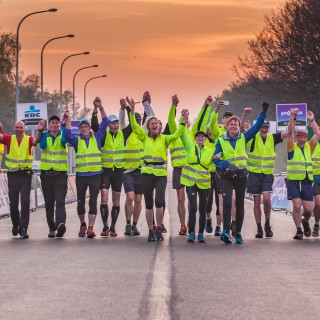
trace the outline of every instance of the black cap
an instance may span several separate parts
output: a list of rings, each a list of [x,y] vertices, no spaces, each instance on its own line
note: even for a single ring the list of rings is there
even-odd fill
[[[262,125],[262,126],[266,126],[269,127],[270,126],[270,122],[267,120],[265,120]]]
[[[142,118],[140,114],[141,113],[135,112],[135,116],[136,120],[141,120]]]
[[[57,120],[60,121],[60,118],[56,115],[54,115],[50,117],[48,121],[49,121],[49,122],[53,120]]]
[[[223,116],[224,117],[230,117],[234,115],[231,111],[226,111]]]
[[[198,131],[195,135],[195,137],[196,137],[201,134],[205,136],[206,138],[207,136],[207,134],[206,133],[202,131]]]

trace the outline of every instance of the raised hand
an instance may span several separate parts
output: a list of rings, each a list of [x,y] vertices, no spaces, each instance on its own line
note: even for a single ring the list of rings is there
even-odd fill
[[[218,109],[224,106],[224,101],[223,100],[219,100],[217,103],[217,106],[216,106]]]
[[[147,90],[143,95],[142,101],[147,101],[150,105],[151,103],[151,97],[149,92]]]
[[[263,112],[262,110],[262,112],[266,113],[267,112],[269,107],[269,103],[265,101],[262,103]]]
[[[253,109],[249,107],[245,108],[244,108],[243,112],[244,116],[247,116],[251,113]]]
[[[44,131],[47,127],[47,121],[44,119],[43,119],[39,121],[38,127],[38,131]]]
[[[121,110],[123,110],[127,107],[126,100],[124,99],[120,99],[120,102]]]
[[[173,95],[175,96],[172,96],[172,104],[173,106],[177,106],[179,104],[179,100],[177,95]]]
[[[308,121],[310,121],[314,119],[314,115],[312,111],[309,110],[307,113],[307,117]]]
[[[131,97],[131,101],[127,96],[126,99],[126,100],[129,105],[131,108],[131,114],[134,114],[135,112],[135,103],[133,99]]]
[[[94,107],[99,109],[99,110],[103,109],[102,103],[100,98],[98,97],[97,96],[93,102]]]
[[[213,99],[211,95],[209,95],[206,99],[206,105],[212,105],[213,101]]]
[[[188,109],[183,109],[183,111],[181,113],[183,117],[182,123],[186,124],[188,121],[189,113]]]
[[[294,116],[294,118],[298,115],[299,109],[297,108],[292,108],[290,111],[290,115],[293,116]]]

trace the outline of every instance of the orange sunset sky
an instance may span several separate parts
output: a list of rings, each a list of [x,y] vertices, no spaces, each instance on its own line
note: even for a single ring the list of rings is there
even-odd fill
[[[77,37],[57,40],[50,43],[46,48],[44,54],[44,88],[49,90],[60,89],[59,75],[61,62],[68,55],[84,51],[91,51],[90,55],[71,58],[64,64],[63,90],[72,89],[72,78],[77,69],[98,63],[99,67],[81,71],[77,76],[75,95],[78,102],[83,106],[83,92],[85,83],[89,78],[105,74],[109,77],[91,81],[87,88],[87,106],[92,106],[91,101],[97,96],[101,97],[108,114],[118,112],[120,98],[127,95],[139,102],[144,91],[149,90],[152,96],[152,104],[156,112],[162,119],[166,118],[173,94],[178,94],[181,107],[189,108],[192,116],[196,115],[207,94],[216,95],[222,92],[235,77],[230,68],[237,60],[237,56],[247,53],[247,40],[253,38],[255,33],[260,32],[264,22],[263,16],[271,10],[275,10],[284,1],[276,0],[130,0],[125,1],[107,0],[96,1],[72,0],[51,1],[43,0],[0,0],[0,32],[15,32],[20,19],[29,12],[58,8],[57,12],[34,15],[25,20],[20,29],[20,41],[22,48],[20,52],[20,70],[26,74],[35,73],[40,74],[40,52],[44,43],[51,38],[72,33]],[[142,111],[140,104],[137,111]]]

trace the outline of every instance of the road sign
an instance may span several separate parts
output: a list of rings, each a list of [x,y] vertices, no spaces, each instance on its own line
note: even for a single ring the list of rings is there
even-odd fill
[[[17,105],[17,120],[20,120],[24,122],[27,127],[28,125],[28,129],[36,128],[36,127],[41,119],[47,119],[47,103],[42,102],[40,103],[21,103]]]
[[[293,108],[298,108],[299,110],[296,121],[296,129],[305,129],[307,124],[307,104],[305,103],[297,103],[293,104],[277,104],[276,107],[277,130],[278,131],[282,131],[286,130],[289,122],[290,116],[290,110]]]

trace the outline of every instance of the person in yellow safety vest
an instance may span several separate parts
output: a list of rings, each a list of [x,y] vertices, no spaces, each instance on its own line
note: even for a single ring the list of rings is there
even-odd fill
[[[265,218],[264,230],[266,237],[273,237],[273,233],[270,222],[271,210],[271,194],[273,190],[272,188],[274,179],[273,175],[275,162],[276,159],[275,146],[283,141],[283,139],[287,137],[287,131],[280,132],[274,134],[268,133],[270,122],[265,120],[262,125],[259,133],[257,133],[255,137],[247,143],[248,157],[248,173],[247,192],[253,196],[254,208],[254,214],[257,226],[257,232],[254,238],[263,238],[263,231],[261,223],[262,210],[261,209],[261,196],[262,194],[263,207]]]
[[[235,191],[236,209],[236,227],[235,240],[237,244],[243,244],[243,239],[241,233],[244,216],[244,200],[247,181],[247,164],[246,143],[254,137],[258,132],[265,119],[269,105],[267,102],[263,102],[262,107],[262,111],[257,119],[256,123],[247,131],[243,133],[240,133],[240,119],[234,116],[229,119],[227,125],[227,133],[220,137],[217,142],[215,152],[214,161],[217,167],[217,173],[220,177],[221,188],[223,197],[223,229],[220,239],[227,244],[232,243],[230,232],[231,214],[232,196],[233,190]],[[250,114],[253,108],[244,108],[244,114],[246,115]]]
[[[10,205],[10,216],[13,224],[12,231],[12,235],[15,236],[20,235],[20,239],[29,239],[28,229],[30,214],[30,199],[32,176],[33,148],[40,140],[42,131],[46,128],[46,123],[44,120],[40,120],[38,126],[38,132],[36,137],[31,137],[25,134],[26,130],[25,124],[21,121],[17,121],[14,126],[14,135],[0,134],[0,143],[3,143],[6,147],[6,154],[5,165],[8,169],[7,173],[8,183],[8,193]],[[20,201],[20,212],[19,209],[19,197]]]
[[[103,223],[103,229],[101,233],[101,237],[116,237],[117,233],[115,227],[120,211],[120,198],[123,179],[125,144],[132,132],[131,124],[123,129],[119,129],[119,118],[115,115],[109,115],[109,121],[108,129],[105,134],[105,137],[102,143],[101,152],[102,167],[103,169],[101,187],[101,203],[100,210]],[[110,229],[108,224],[109,210],[108,205],[109,191],[110,185],[112,189],[112,197],[111,222]],[[91,124],[94,131],[98,126],[97,117],[91,119],[94,120]]]
[[[189,226],[189,233],[188,242],[194,242],[196,237],[195,234],[196,214],[198,206],[197,201],[197,197],[199,194],[199,222],[197,240],[201,243],[205,243],[205,238],[203,233],[205,228],[206,216],[206,212],[208,196],[211,186],[211,169],[213,165],[212,160],[214,149],[205,146],[206,136],[205,132],[199,131],[196,133],[194,139],[190,139],[188,134],[185,130],[181,138],[187,152],[187,165],[182,170],[180,183],[186,186],[186,191],[189,202],[189,216],[188,220]]]
[[[163,241],[162,229],[161,225],[163,220],[163,203],[167,182],[167,150],[170,144],[176,139],[180,137],[185,128],[185,124],[188,120],[186,113],[182,122],[182,123],[174,134],[170,135],[164,135],[159,132],[159,120],[155,117],[149,119],[146,125],[148,133],[143,130],[137,123],[135,119],[135,102],[127,97],[127,101],[131,108],[131,112],[130,119],[133,131],[142,142],[144,147],[144,163],[141,170],[142,176],[142,183],[146,207],[146,216],[149,232],[148,241],[155,241],[155,238],[153,230],[153,208],[154,204],[153,197],[153,193],[155,189],[156,224],[157,222],[156,236],[158,241]]]
[[[206,211],[206,233],[213,233],[212,222],[212,218],[211,214],[213,205],[213,192],[215,196],[216,212],[216,225],[215,229],[214,236],[221,236],[221,232],[222,214],[222,201],[223,200],[219,201],[219,193],[221,196],[221,188],[219,187],[218,180],[216,177],[216,167],[213,163],[211,171],[211,187],[208,196],[208,201]],[[207,127],[207,132],[206,130],[207,138],[204,145],[210,148],[214,151],[217,140],[220,136],[218,124],[218,113],[220,108],[224,106],[223,100],[219,100],[217,103],[216,108],[212,113],[210,117],[210,121]],[[212,104],[213,102],[212,98],[210,103]]]
[[[297,230],[293,239],[298,240],[303,240],[303,234],[307,237],[311,237],[311,229],[309,225],[309,220],[311,216],[313,207],[313,193],[312,186],[313,176],[312,153],[320,136],[320,131],[318,126],[314,120],[314,115],[310,110],[307,114],[308,119],[312,122],[312,128],[314,132],[314,136],[308,141],[307,140],[308,131],[304,129],[302,130],[297,130],[295,136],[296,142],[294,142],[294,138],[295,122],[299,112],[299,108],[294,108],[290,110],[290,117],[288,126],[287,149],[287,178],[286,182],[287,190],[287,196],[288,200],[292,200],[293,208],[293,219]],[[303,209],[303,220],[301,217],[301,209]],[[301,223],[303,227],[303,231],[302,232]]]
[[[172,179],[172,188],[175,189],[177,193],[178,205],[177,209],[181,227],[180,225],[179,235],[187,235],[187,229],[185,219],[186,212],[185,207],[185,186],[180,183],[181,173],[183,168],[187,163],[186,155],[186,151],[180,137],[171,143],[170,146],[171,164],[173,168]],[[170,134],[176,133],[177,127],[175,120],[176,111],[179,101],[177,95],[172,97],[172,105],[169,112],[168,121],[168,125]]]
[[[40,168],[41,172],[40,176],[45,205],[47,223],[49,228],[48,238],[63,237],[66,231],[66,216],[65,199],[67,194],[68,184],[68,157],[66,139],[64,132],[65,127],[63,126],[60,132],[60,118],[56,115],[54,115],[49,118],[48,123],[49,130],[41,135],[40,146],[42,150],[40,164]]]
[[[81,237],[94,238],[95,236],[93,229],[97,213],[97,200],[101,184],[102,165],[101,164],[101,146],[102,142],[105,137],[105,133],[109,123],[109,119],[107,117],[99,97],[96,97],[93,103],[100,111],[102,119],[98,131],[93,134],[91,132],[91,127],[89,121],[85,119],[80,120],[78,127],[81,136],[77,136],[71,133],[71,117],[67,111],[64,113],[62,121],[66,123],[65,135],[68,143],[75,148],[76,160],[76,177],[77,199],[78,200],[77,211],[81,224],[78,236]],[[88,228],[85,219],[85,206],[86,192],[89,187],[89,213],[88,211],[89,224]]]

